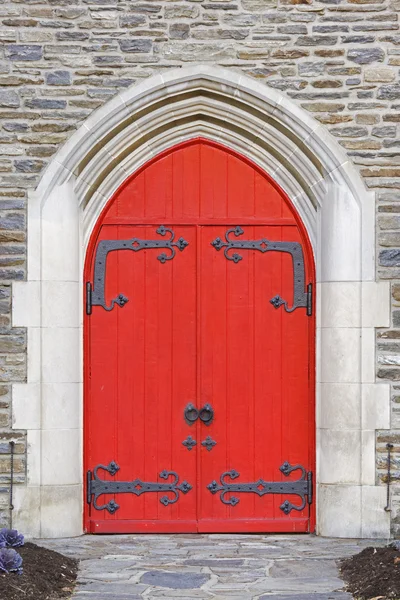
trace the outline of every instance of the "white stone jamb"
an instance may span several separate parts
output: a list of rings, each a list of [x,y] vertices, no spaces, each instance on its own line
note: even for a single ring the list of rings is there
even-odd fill
[[[388,282],[374,282],[373,260],[375,243],[374,229],[367,234],[362,224],[371,222],[361,213],[370,211],[372,207],[358,204],[350,196],[351,192],[335,184],[327,186],[327,197],[320,210],[320,240],[318,262],[318,303],[317,336],[319,345],[317,379],[317,455],[318,507],[317,530],[321,535],[344,537],[390,537],[390,516],[383,509],[386,502],[384,487],[376,485],[375,454],[375,429],[390,427],[390,385],[375,383],[375,327],[388,327],[390,323],[390,291]],[[374,194],[365,192],[366,201],[374,208]]]
[[[80,209],[73,191],[73,181],[71,179],[52,190],[43,207],[35,193],[30,195],[28,217],[29,244],[28,255],[28,282],[17,282],[13,287],[13,325],[28,327],[28,361],[27,384],[14,384],[13,389],[13,427],[27,430],[28,456],[27,487],[15,486],[15,525],[32,537],[61,537],[81,534],[83,513],[82,462],[82,349],[81,254]]]

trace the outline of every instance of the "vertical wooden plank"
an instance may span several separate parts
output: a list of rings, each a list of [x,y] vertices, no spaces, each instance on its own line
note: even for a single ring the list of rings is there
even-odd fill
[[[173,274],[173,286],[171,296],[172,309],[171,354],[172,391],[170,417],[168,425],[170,430],[171,440],[171,468],[179,474],[180,482],[187,481],[193,488],[186,494],[180,494],[179,501],[171,506],[171,519],[176,520],[197,520],[196,498],[197,494],[196,478],[196,470],[197,454],[199,450],[199,441],[195,426],[188,425],[184,419],[184,410],[188,403],[198,404],[196,386],[197,364],[196,366],[197,328],[196,313],[197,309],[196,286],[197,241],[196,236],[196,228],[192,226],[175,226],[177,240],[181,235],[189,244],[182,253],[177,250],[177,255],[171,263]],[[182,443],[189,435],[197,441],[197,445],[192,450],[188,450]]]
[[[144,445],[145,462],[144,477],[145,481],[152,482],[158,481],[159,464],[158,460],[159,444],[158,395],[159,391],[158,383],[159,351],[158,343],[159,339],[158,322],[159,316],[158,309],[160,300],[159,296],[158,275],[159,265],[154,251],[145,251],[146,278],[145,285],[146,294],[145,307],[145,347],[144,351],[145,371],[145,382]],[[149,493],[144,495],[144,519],[149,520],[158,520],[158,499],[156,494]],[[165,384],[168,390],[170,384],[167,380]],[[151,428],[147,424],[151,424]]]
[[[91,331],[90,366],[90,394],[89,415],[87,420],[89,453],[87,468],[93,470],[96,465],[101,464],[107,465],[115,458],[116,444],[114,424],[116,420],[116,382],[118,378],[118,357],[116,352],[110,352],[110,348],[116,348],[118,326],[117,328],[118,317],[117,313],[110,313],[99,307],[94,307],[90,322]],[[106,281],[106,298],[108,302],[117,292],[118,286],[117,257],[110,255],[107,266],[108,270]],[[104,227],[99,236],[99,241],[103,239],[118,239],[118,226]],[[99,511],[94,510],[96,518],[111,519],[107,510]],[[106,503],[114,497],[113,496],[102,496],[100,504]],[[114,480],[104,471],[100,471],[99,476],[105,479]],[[101,410],[96,409],[101,406]],[[111,423],[111,428],[107,425]]]
[[[210,242],[222,233],[221,227],[201,227],[200,260],[200,309],[199,327],[200,345],[199,368],[200,376],[199,407],[209,403],[214,408],[214,420],[209,427],[199,422],[199,431],[200,441],[205,441],[209,435],[217,444],[209,452],[205,446],[200,447],[199,481],[201,490],[199,502],[199,519],[212,518],[227,518],[227,508],[206,488],[214,479],[218,481],[221,474],[227,469],[228,399],[227,376],[227,283],[225,259],[216,253]]]
[[[108,218],[114,215],[121,217],[128,218],[133,215],[138,218],[144,217],[146,213],[145,198],[145,173],[142,171],[128,179],[123,185],[117,193],[115,200],[111,203],[110,210],[107,214],[107,218]]]
[[[201,152],[200,156],[201,164],[200,195],[200,216],[206,218],[225,218],[227,214],[228,184],[228,165],[229,155],[220,149],[206,144],[201,145]]]
[[[171,156],[163,156],[161,159],[149,165],[150,166],[143,171],[144,183],[145,213],[147,218],[152,219],[155,224],[160,220],[160,224],[170,217],[172,213],[171,192],[171,180],[172,176],[171,165]]]
[[[247,218],[255,216],[255,190],[254,169],[244,161],[240,160],[236,156],[229,155],[228,160],[227,178],[228,196],[228,212],[227,216],[236,220],[233,224],[237,225],[241,218]]]
[[[282,369],[284,376],[282,380],[282,408],[285,424],[282,434],[283,445],[286,449],[287,459],[291,464],[303,464],[308,470],[311,466],[308,461],[310,436],[309,414],[307,410],[309,389],[308,384],[308,371],[309,363],[308,340],[310,319],[305,315],[305,309],[298,309],[291,313],[283,316],[282,323],[282,343],[285,350],[282,359]],[[291,258],[287,255],[282,257],[282,289],[284,298],[289,298],[289,302],[292,303],[293,291],[293,266]],[[282,239],[288,241],[301,241],[298,229],[294,227],[282,227]],[[291,517],[299,516],[299,514],[308,515],[308,506],[302,513],[292,512]],[[299,472],[293,474],[291,478],[296,480],[299,476]],[[298,499],[294,498],[292,503],[298,503]]]
[[[255,202],[255,214],[257,218],[274,219],[282,217],[289,218],[293,218],[292,212],[285,210],[285,204],[279,192],[259,171],[255,171],[254,174]]]
[[[157,304],[156,309],[157,319],[156,344],[154,349],[157,366],[155,375],[156,397],[156,412],[154,416],[145,426],[149,437],[153,434],[157,439],[157,470],[152,481],[162,481],[159,477],[159,473],[165,470],[169,471],[173,470],[172,457],[173,442],[178,443],[178,439],[173,440],[171,427],[173,416],[172,411],[174,387],[172,367],[173,362],[173,339],[172,335],[173,321],[173,312],[174,266],[174,261],[168,261],[163,264],[154,256],[157,274],[153,285],[149,285],[148,290],[149,296],[157,288]],[[159,493],[156,497],[157,516],[158,520],[171,519],[171,506],[161,504]],[[181,260],[178,268],[182,268]],[[166,494],[169,498],[172,494]],[[156,424],[156,431],[153,430]]]
[[[187,146],[183,152],[183,162],[182,166],[183,170],[181,174],[183,182],[184,191],[182,199],[182,218],[198,218],[199,214],[200,198],[200,144],[193,144],[188,146]]]
[[[249,409],[253,400],[251,392],[252,373],[251,356],[249,356],[250,329],[249,290],[250,267],[252,256],[250,252],[238,251],[243,258],[237,264],[233,261],[226,261],[227,275],[227,364],[227,386],[228,408],[227,417],[229,425],[227,440],[228,448],[228,468],[240,472],[240,481],[251,481],[254,467],[251,460],[249,432]],[[235,519],[251,517],[253,499],[250,494],[244,494],[236,495],[240,501],[236,506],[229,508],[229,517]],[[244,227],[245,233],[242,237],[246,239],[253,239],[253,227]]]
[[[118,443],[116,453],[120,467],[118,478],[122,482],[144,477],[142,460],[144,441],[143,421],[144,401],[142,376],[144,365],[142,353],[143,343],[143,332],[140,326],[144,319],[144,299],[145,291],[144,252],[134,252],[127,250],[115,252],[118,262],[118,278],[120,290],[130,299],[123,308],[116,307],[118,338],[117,336],[116,352],[118,359],[118,380],[116,386],[117,395],[116,406],[117,411],[116,432]],[[126,494],[115,499],[121,507],[115,515],[115,519],[143,518],[144,498]],[[147,227],[120,226],[119,231],[119,239],[129,239],[133,237],[145,240]]]
[[[122,419],[121,425],[131,457],[129,479],[145,478],[145,415],[146,411],[145,382],[146,375],[145,358],[146,339],[145,335],[147,283],[146,260],[146,253],[142,252],[130,253],[130,263],[124,266],[121,278],[125,272],[125,279],[129,284],[130,302],[123,308],[127,311],[126,320],[127,326],[123,327],[121,334],[126,341],[125,346],[121,353],[121,374],[124,379],[130,372],[131,386],[126,396],[121,397],[121,403],[131,407],[131,412],[129,420]],[[144,519],[145,495],[140,496],[129,496],[126,500],[126,512],[120,516],[126,519]],[[146,227],[126,227],[129,232],[128,238],[135,237],[146,238]],[[130,428],[126,429],[129,422]]]
[[[183,170],[184,156],[183,152],[176,151],[171,154],[172,166],[172,187],[173,209],[173,214],[174,218],[178,218],[182,217],[183,211],[183,205],[186,186],[190,186],[192,182],[186,182],[182,176]]]
[[[257,252],[257,292],[256,318],[258,335],[256,342],[256,369],[257,391],[256,395],[257,425],[257,432],[256,439],[258,471],[263,479],[267,481],[278,481],[282,478],[279,469],[283,461],[282,455],[281,432],[285,425],[282,419],[281,392],[283,375],[282,370],[282,357],[283,351],[281,334],[282,310],[274,307],[269,301],[281,290],[282,269],[281,269],[281,253],[269,252],[264,254]],[[279,509],[281,502],[280,496],[264,496],[258,504],[257,514],[259,518],[271,517],[278,520],[282,515]],[[257,227],[256,239],[265,238],[272,241],[281,239],[281,227]]]

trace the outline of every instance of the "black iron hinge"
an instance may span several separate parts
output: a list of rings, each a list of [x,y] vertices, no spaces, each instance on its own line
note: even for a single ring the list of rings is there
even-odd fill
[[[312,316],[313,302],[313,285],[314,284],[310,283],[307,286],[307,299],[306,312],[307,316]]]
[[[145,493],[157,493],[164,492],[164,494],[159,500],[162,505],[166,506],[176,503],[180,498],[180,493],[186,494],[192,490],[192,485],[186,481],[179,482],[180,477],[176,472],[163,469],[158,475],[160,479],[166,481],[147,482],[137,478],[130,481],[117,481],[101,479],[98,474],[98,470],[103,470],[113,476],[121,469],[115,461],[111,461],[108,465],[97,464],[92,471],[87,471],[87,503],[92,505],[95,510],[107,510],[110,514],[114,514],[120,507],[113,498],[107,503],[100,505],[97,503],[100,496],[105,495],[124,494],[128,493],[136,496],[140,496]]]
[[[222,473],[220,477],[220,484],[215,479],[205,487],[214,495],[220,494],[219,498],[222,503],[234,507],[240,502],[239,494],[244,493],[251,493],[256,494],[261,497],[267,494],[273,494],[293,496],[299,496],[301,500],[301,504],[294,504],[286,498],[279,508],[288,516],[292,510],[299,511],[303,511],[307,504],[311,504],[313,499],[312,472],[307,470],[301,464],[293,465],[286,461],[278,469],[288,478],[293,472],[300,471],[301,475],[299,479],[295,480],[280,481],[266,481],[260,478],[256,481],[248,482],[236,482],[237,478],[240,477],[240,473],[233,469]],[[239,495],[232,495],[236,493]]]
[[[308,504],[312,504],[313,498],[313,475],[312,471],[308,471],[307,474],[307,496]]]
[[[92,312],[92,285],[89,281],[86,284],[86,314],[91,316]]]
[[[87,487],[86,492],[86,500],[89,505],[91,504],[91,500],[92,492],[91,488],[92,476],[92,471],[88,470],[86,476]]]

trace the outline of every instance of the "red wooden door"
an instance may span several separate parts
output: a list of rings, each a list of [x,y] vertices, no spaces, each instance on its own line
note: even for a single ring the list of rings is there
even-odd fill
[[[198,514],[200,531],[270,531],[307,530],[309,514],[308,503],[301,512],[293,508],[287,516],[280,508],[285,500],[300,506],[300,500],[284,494],[258,495],[253,486],[245,491],[233,491],[222,496],[223,490],[213,494],[202,493],[213,480],[222,488],[220,479],[223,473],[231,472],[224,477],[224,484],[256,483],[261,479],[267,482],[283,482],[289,478],[279,470],[285,462],[310,468],[309,451],[312,435],[307,407],[309,399],[309,321],[305,308],[297,308],[291,314],[269,302],[278,294],[291,305],[293,301],[293,265],[290,253],[234,248],[229,253],[230,259],[236,251],[240,257],[237,263],[216,252],[209,240],[225,239],[226,226],[202,227],[200,244],[202,251],[200,270],[200,403],[209,403],[214,411],[214,421],[200,433],[204,439],[208,434],[216,443],[211,452],[201,448],[200,477],[201,499]],[[276,240],[292,243],[301,240],[296,226],[268,226],[243,226],[237,244],[247,240]],[[295,480],[302,473],[297,470],[288,480]],[[263,483],[257,483],[258,492],[263,492]],[[228,238],[236,238],[233,231]]]
[[[85,471],[87,475],[85,525],[90,532],[182,531],[313,531],[314,516],[308,478],[314,467],[314,320],[310,313],[309,283],[313,282],[313,263],[306,235],[289,201],[279,189],[251,163],[216,144],[198,140],[178,146],[148,164],[121,187],[106,208],[91,239],[85,274],[87,311],[85,318]]]
[[[162,253],[171,254],[170,249],[155,249],[138,251],[110,251],[106,260],[105,297],[111,299],[122,293],[129,300],[121,311],[118,305],[109,311],[95,304],[89,320],[90,355],[88,400],[90,407],[86,424],[87,438],[88,468],[115,463],[119,468],[115,475],[100,467],[97,477],[114,481],[140,480],[133,487],[131,494],[102,494],[96,504],[100,506],[111,505],[100,511],[91,505],[92,531],[122,530],[120,523],[134,519],[137,527],[149,531],[173,525],[177,531],[192,530],[196,521],[196,499],[195,495],[196,461],[195,453],[186,452],[180,441],[186,436],[185,420],[173,417],[183,414],[184,401],[195,397],[196,373],[196,281],[194,275],[196,264],[196,252],[178,252],[179,256],[164,263],[157,259]],[[98,245],[103,240],[128,240],[134,238],[148,244],[151,239],[163,239],[153,226],[102,225]],[[185,493],[179,491],[145,492],[145,483],[164,486],[172,483],[177,475],[179,487],[185,480],[192,488]],[[190,248],[196,248],[195,227],[175,227],[175,235],[184,237]],[[119,505],[116,511],[113,502]]]

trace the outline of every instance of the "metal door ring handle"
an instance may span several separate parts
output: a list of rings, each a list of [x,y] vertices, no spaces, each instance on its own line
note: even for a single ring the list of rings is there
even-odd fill
[[[195,406],[194,407],[193,403],[189,403],[185,408],[184,413],[184,417],[186,422],[190,425],[191,425],[196,422],[196,421],[199,417],[199,412]]]
[[[205,404],[203,408],[200,410],[199,415],[200,420],[206,425],[210,425],[213,420],[214,416],[214,411],[211,405],[209,404]]]

